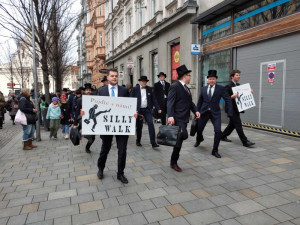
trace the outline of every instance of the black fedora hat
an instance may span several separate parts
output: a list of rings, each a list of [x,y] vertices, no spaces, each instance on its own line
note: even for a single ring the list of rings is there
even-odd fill
[[[137,81],[147,81],[148,83],[149,79],[148,81],[147,76],[141,76],[139,80]]]
[[[190,69],[189,71],[185,65],[182,65],[177,68],[176,69],[178,75],[178,79],[185,75],[186,74],[192,72]]]
[[[67,88],[63,88],[63,91],[66,92],[69,90]]]
[[[107,76],[104,76],[101,81],[102,82],[108,81],[107,78]]]
[[[215,70],[210,70],[209,69],[207,78],[212,77],[218,78],[217,73],[217,71]]]
[[[166,78],[168,76],[163,72],[161,72],[156,76],[159,77],[162,75]]]
[[[85,86],[84,89],[84,90],[88,89],[92,89],[90,90],[94,89],[92,88],[92,84],[91,83],[87,83],[83,85]]]

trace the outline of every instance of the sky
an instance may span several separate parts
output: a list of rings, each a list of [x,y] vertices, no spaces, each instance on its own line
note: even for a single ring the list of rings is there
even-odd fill
[[[3,48],[6,49],[6,46],[9,44],[12,50],[13,51],[17,50],[16,49],[15,41],[10,38],[10,33],[6,30],[4,28],[0,27],[0,64],[5,62],[6,61],[7,61],[4,53],[3,52]],[[81,11],[81,7],[80,0],[73,0],[74,2],[74,3],[72,7],[72,12],[74,13],[70,14],[75,17],[79,15]],[[71,51],[72,56],[77,57],[77,42],[76,37],[78,32],[76,31],[75,31],[72,38],[71,42],[73,47],[72,48],[70,51]],[[75,20],[74,24],[74,26],[76,22]]]

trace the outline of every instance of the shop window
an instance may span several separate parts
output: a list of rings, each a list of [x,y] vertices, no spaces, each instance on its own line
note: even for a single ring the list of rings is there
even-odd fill
[[[202,86],[206,86],[207,82],[207,77],[206,79],[209,70],[217,70],[217,74],[218,78],[217,83],[224,86],[229,82],[230,66],[231,53],[229,49],[224,51],[219,52],[212,54],[203,56],[202,63]]]
[[[172,75],[171,80],[172,78],[172,82],[173,84],[176,80],[177,81],[178,74],[177,73],[176,68],[180,66],[180,45],[178,42],[178,44],[171,46],[171,69]]]
[[[234,17],[234,32],[238,32],[258,25],[268,22],[281,17],[289,15],[300,10],[300,0],[264,0],[254,4],[250,0],[249,3],[243,6],[243,8],[237,8]]]
[[[159,72],[158,71],[158,53],[153,53],[152,56],[152,74],[154,83],[158,82],[158,78],[157,76]]]

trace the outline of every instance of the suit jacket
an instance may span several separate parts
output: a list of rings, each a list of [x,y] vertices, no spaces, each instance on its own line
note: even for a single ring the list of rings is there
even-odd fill
[[[232,106],[232,102],[230,97],[227,93],[225,87],[215,84],[215,89],[213,95],[210,100],[209,100],[207,92],[208,88],[208,86],[202,87],[197,106],[198,111],[199,109],[200,114],[207,112],[209,108],[211,109],[211,113],[215,116],[221,116],[221,111],[219,105],[220,100],[221,98],[225,99],[226,107],[225,111],[227,112],[228,116],[232,116],[233,112]]]
[[[165,106],[166,100],[164,96],[164,95],[168,96],[168,92],[170,87],[170,83],[169,83],[165,81],[165,89],[159,80],[158,82],[154,84],[154,94],[156,98],[161,109],[165,109]]]
[[[154,95],[151,87],[147,86],[146,87],[147,104],[147,108],[152,109],[154,105],[157,110],[160,110],[160,107],[156,99],[155,95]],[[141,104],[141,89],[139,84],[137,84],[132,90],[130,94],[130,97],[136,97],[137,99],[137,111],[140,112]]]
[[[167,107],[168,117],[173,117],[175,120],[175,122],[178,121],[186,123],[190,122],[189,121],[190,113],[190,109],[194,114],[198,111],[195,105],[192,100],[192,96],[189,94],[187,92],[181,83],[178,81],[170,87],[168,95]]]
[[[240,85],[238,82],[235,86],[235,83],[231,81],[232,82],[228,83],[229,84],[225,86],[226,91],[229,96],[233,95],[232,87],[235,87]],[[232,99],[232,105],[234,114],[235,113],[244,113],[244,111],[240,112],[239,112],[235,99]]]
[[[119,86],[118,84],[118,97],[129,97],[128,89],[125,87]],[[97,92],[97,95],[100,96],[110,96],[109,93],[108,86],[104,86],[100,88],[99,88]]]

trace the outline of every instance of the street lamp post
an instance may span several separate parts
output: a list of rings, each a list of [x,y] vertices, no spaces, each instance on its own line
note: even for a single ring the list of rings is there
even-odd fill
[[[36,62],[36,55],[35,42],[35,38],[34,19],[34,15],[33,4],[33,0],[31,0],[31,11],[32,19],[31,17],[32,27],[32,44],[33,62],[33,66],[34,84],[34,91],[36,107],[38,111],[39,114],[40,110],[38,98],[38,87]],[[38,119],[36,123],[36,141],[41,141],[40,132],[40,117],[38,114]]]

